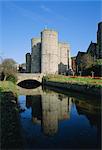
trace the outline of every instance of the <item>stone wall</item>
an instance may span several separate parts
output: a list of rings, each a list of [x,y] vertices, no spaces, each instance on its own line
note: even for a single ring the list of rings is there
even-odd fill
[[[31,41],[31,71],[30,71],[32,73],[37,73],[52,74],[56,74],[60,73],[61,74],[65,74],[67,72],[68,68],[71,68],[71,63],[70,52],[69,54],[70,49],[69,44],[65,43],[59,43],[58,40],[58,32],[57,32],[53,30],[48,29],[44,29],[41,33],[41,37],[39,38],[32,38]],[[26,60],[26,63],[28,67],[29,68],[28,62]],[[27,69],[27,72],[29,72],[28,69]],[[29,58],[28,56],[27,58]]]
[[[29,73],[31,72],[31,57],[30,53],[27,53],[26,56],[26,72]]]
[[[38,44],[36,45],[32,48],[31,59],[31,73],[40,73],[41,71],[41,44],[40,43],[36,43]]]
[[[32,38],[31,41],[31,50],[35,45],[36,47],[37,43],[41,43],[41,38]]]
[[[58,72],[59,74],[63,74],[66,73],[67,69],[68,71],[68,51],[69,53],[68,44],[66,43],[60,43],[58,44],[59,48],[58,46],[59,53],[57,54],[59,55],[58,60]]]
[[[32,48],[31,57],[31,73],[40,73],[41,71],[41,39],[39,38],[32,38],[31,41],[31,50]]]
[[[46,30],[48,29],[44,30],[41,34],[41,52],[42,50],[41,57],[41,72],[43,73],[50,74],[54,74],[58,73],[58,34],[57,32],[52,30]]]

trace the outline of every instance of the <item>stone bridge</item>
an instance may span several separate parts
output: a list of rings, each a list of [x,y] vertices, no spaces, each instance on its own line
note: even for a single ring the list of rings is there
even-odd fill
[[[36,73],[18,73],[17,76],[17,84],[21,82],[21,81],[28,80],[35,80],[41,83],[42,83],[43,74],[38,73],[40,74]]]

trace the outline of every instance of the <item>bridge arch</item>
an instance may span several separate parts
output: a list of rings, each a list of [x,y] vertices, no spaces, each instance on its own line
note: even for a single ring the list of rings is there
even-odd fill
[[[42,83],[43,74],[39,74],[35,73],[37,74],[31,73],[18,73],[17,76],[17,80],[16,84],[17,84],[23,81],[28,80],[35,80],[41,83]]]
[[[29,80],[24,80],[18,83],[17,85],[23,88],[29,89],[33,89],[38,87],[42,84],[38,81],[36,80],[31,80],[33,79]]]

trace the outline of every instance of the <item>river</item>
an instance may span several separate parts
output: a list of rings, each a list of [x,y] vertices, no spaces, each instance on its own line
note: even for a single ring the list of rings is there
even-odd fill
[[[21,88],[20,88],[19,92],[18,101],[19,106],[22,111],[20,113],[20,118],[21,134],[23,141],[23,147],[24,149],[49,148],[53,149],[60,148],[65,148],[69,149],[73,148],[84,149],[82,148],[91,149],[96,149],[100,148],[101,138],[101,127],[100,104],[97,102],[100,100],[90,97],[86,98],[81,95],[72,93],[73,94],[61,94],[61,92],[57,92],[46,88],[44,89],[43,90],[41,86],[37,88],[32,90],[29,90]]]

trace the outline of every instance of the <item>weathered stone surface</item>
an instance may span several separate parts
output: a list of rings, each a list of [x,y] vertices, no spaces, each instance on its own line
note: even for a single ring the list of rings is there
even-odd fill
[[[42,49],[41,60],[41,71],[42,73],[57,74],[58,72],[58,33],[55,31],[46,29],[46,30],[43,31],[41,35],[42,41],[41,45]]]
[[[30,53],[27,53],[26,56],[26,72],[29,73],[31,72],[31,57]]]
[[[42,82],[43,74],[37,73],[39,74],[33,73],[18,73],[17,76],[17,84],[22,81],[27,80],[36,80],[40,82]]]
[[[37,73],[52,74],[65,74],[69,68],[70,70],[71,68],[71,63],[70,52],[70,48],[69,44],[65,43],[59,43],[58,40],[58,32],[48,29],[46,29],[41,32],[41,37],[39,38],[32,38],[31,40],[31,63],[29,66],[29,63],[30,61],[26,61],[27,65],[27,71],[27,73],[29,69],[28,69],[31,64],[31,71],[29,72],[33,73]],[[29,60],[29,56],[27,54],[28,58],[27,60]]]
[[[40,73],[41,71],[41,39],[39,38],[32,38],[31,41],[31,46],[32,50],[31,55],[31,73]]]

